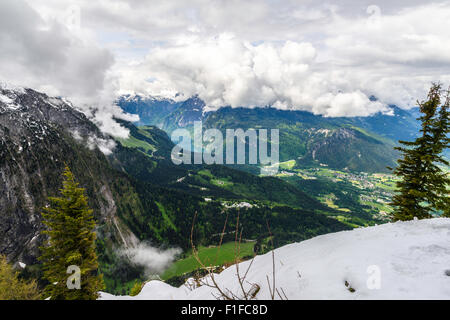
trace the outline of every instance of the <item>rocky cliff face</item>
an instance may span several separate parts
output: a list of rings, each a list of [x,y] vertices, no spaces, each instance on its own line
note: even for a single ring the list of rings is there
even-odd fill
[[[185,101],[174,111],[165,118],[164,123],[162,127],[165,131],[170,132],[178,128],[184,128],[193,125],[195,121],[200,121],[204,118],[205,114],[205,104],[198,96],[194,96]]]
[[[179,107],[182,103],[170,99],[159,97],[132,95],[125,95],[118,98],[116,104],[122,108],[125,112],[139,115],[140,119],[137,123],[137,125],[154,125],[159,127],[163,127],[164,119]]]
[[[308,150],[305,156],[298,163],[304,162],[309,163],[313,161],[318,163],[325,164],[333,168],[341,168],[356,171],[385,172],[387,166],[396,166],[392,159],[394,153],[393,146],[372,137],[356,128],[347,127],[343,127],[332,130],[310,130],[310,139],[308,145]]]
[[[0,253],[7,255],[10,260],[19,260],[29,264],[35,262],[38,255],[38,247],[42,240],[40,233],[42,228],[41,217],[41,208],[46,205],[47,196],[57,196],[62,180],[61,174],[65,163],[69,165],[82,186],[86,188],[90,203],[94,210],[96,218],[112,242],[132,245],[135,237],[117,216],[117,204],[116,197],[118,186],[131,186],[127,176],[112,169],[105,156],[115,144],[111,138],[102,134],[97,127],[82,114],[74,109],[71,104],[63,99],[50,97],[30,89],[12,88],[1,85],[0,91]]]

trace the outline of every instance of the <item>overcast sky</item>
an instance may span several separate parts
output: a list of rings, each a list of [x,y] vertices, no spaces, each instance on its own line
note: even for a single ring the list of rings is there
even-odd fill
[[[122,0],[118,1],[0,0],[0,79],[14,84],[28,86],[56,95],[65,95],[80,104],[87,103],[106,113],[121,113],[110,105],[116,94],[132,92],[168,96],[180,93],[187,97],[198,93],[211,109],[226,105],[247,107],[273,105],[279,108],[307,110],[328,116],[361,116],[388,111],[386,104],[396,104],[404,108],[412,107],[416,100],[424,98],[432,81],[441,81],[446,85],[450,85],[450,1],[360,1],[274,0],[256,1],[218,0],[214,1]],[[376,103],[368,100],[372,94],[379,99]]]

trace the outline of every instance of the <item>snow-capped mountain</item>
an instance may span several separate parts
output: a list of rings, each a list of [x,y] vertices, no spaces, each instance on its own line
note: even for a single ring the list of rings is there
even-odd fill
[[[116,104],[122,108],[125,112],[133,114],[138,114],[140,118],[138,125],[155,125],[159,127],[162,127],[164,123],[164,118],[179,107],[182,103],[167,98],[152,96],[146,96],[134,94],[122,95],[116,100]]]
[[[136,123],[139,125],[155,125],[169,132],[177,128],[183,128],[192,125],[195,121],[199,121],[205,118],[206,114],[205,109],[206,105],[198,96],[194,96],[188,99],[177,102],[171,99],[159,97],[135,95],[125,95],[118,98],[116,102],[125,112],[140,115],[140,121]]]
[[[306,166],[325,164],[334,169],[374,172],[388,172],[387,166],[394,167],[398,155],[393,148],[398,140],[413,140],[417,134],[419,125],[412,113],[392,105],[388,113],[379,113],[365,117],[347,117],[331,118],[313,114],[309,112],[297,110],[280,110],[272,107],[250,108],[233,108],[225,106],[214,111],[209,111],[204,102],[197,95],[181,102],[153,97],[145,97],[144,96],[122,96],[117,103],[126,112],[138,114],[141,118],[138,125],[156,125],[170,134],[175,129],[192,127],[195,121],[203,121],[205,127],[223,130],[227,128],[241,128],[245,130],[249,128],[261,128],[280,129],[280,151],[281,161],[286,161],[297,158],[299,165]]]

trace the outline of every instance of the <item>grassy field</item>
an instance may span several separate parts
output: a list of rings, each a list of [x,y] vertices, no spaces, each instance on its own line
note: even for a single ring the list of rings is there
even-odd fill
[[[279,165],[280,169],[284,169],[291,170],[295,167],[296,161],[294,160],[288,160],[290,161],[281,162]]]
[[[347,212],[351,212],[351,210],[346,208],[341,208],[333,202],[336,200],[336,196],[333,194],[329,194],[318,198],[321,202],[326,204],[328,207],[339,210],[340,211]]]
[[[164,220],[173,230],[177,232],[178,230],[176,226],[175,226],[173,222],[167,214],[165,209],[163,205],[160,203],[156,201],[155,202],[159,209],[161,213]]]
[[[144,141],[136,139],[135,137],[130,136],[128,139],[118,138],[117,139],[123,146],[132,148],[136,148],[141,149],[146,152],[155,151],[155,147],[150,144]]]
[[[235,242],[229,242],[222,245],[219,252],[217,247],[199,247],[198,249],[200,258],[206,266],[219,266],[224,264],[234,262],[235,256]],[[166,280],[175,276],[179,276],[197,269],[201,266],[191,254],[188,257],[177,261],[167,270],[161,275],[161,279]],[[254,242],[241,243],[240,253],[239,257],[252,256],[253,252]]]

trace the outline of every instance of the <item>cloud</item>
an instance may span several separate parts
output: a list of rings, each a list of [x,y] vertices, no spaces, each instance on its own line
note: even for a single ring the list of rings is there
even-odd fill
[[[381,6],[380,12],[369,19],[362,18],[350,20],[340,17],[330,26],[324,32],[327,36],[324,42],[325,47],[329,57],[328,64],[333,63],[339,69],[345,71],[344,75],[350,82],[364,90],[370,91],[382,101],[393,103],[406,108],[413,106],[418,98],[424,97],[432,81],[441,81],[448,85],[450,80],[450,2],[425,4],[404,8],[392,14],[384,14]]]
[[[2,0],[0,4],[0,74],[1,80],[45,92],[50,95],[68,97],[78,108],[89,116],[97,123],[104,132],[122,137],[128,137],[128,130],[119,126],[112,117],[125,118],[131,118],[113,105],[116,90],[115,81],[110,71],[114,63],[114,57],[109,51],[97,45],[89,31],[82,30],[76,25],[77,19],[77,11],[67,11],[60,20],[50,18],[46,20],[35,10],[24,1],[20,0]],[[71,18],[74,25],[62,23]]]
[[[106,155],[110,155],[113,151],[116,146],[116,144],[114,140],[110,139],[105,139],[93,136],[89,137],[87,141],[87,145],[89,149],[93,150],[97,147],[100,151]]]
[[[132,122],[139,121],[139,116],[137,115],[125,113],[121,108],[114,104],[112,100],[115,96],[115,93],[111,92],[111,100],[112,101],[101,104],[96,103],[92,104],[87,103],[85,104],[82,103],[76,104],[76,109],[77,108],[82,112],[98,126],[101,131],[115,137],[125,139],[129,137],[129,130],[126,128],[121,126],[115,119],[119,119]]]
[[[95,101],[94,106],[85,109],[88,114],[96,114],[105,131],[124,133],[116,128],[107,114],[121,112],[110,108],[111,97],[120,92],[150,93],[169,96],[180,92],[186,95],[199,94],[213,110],[221,105],[261,106],[271,104],[279,108],[295,108],[329,116],[355,116],[387,111],[386,105],[393,103],[405,108],[414,106],[416,99],[424,97],[432,81],[450,82],[450,2],[446,1],[401,0],[397,1],[377,0],[330,0],[325,3],[309,0],[256,1],[218,0],[196,0],[185,2],[170,0],[139,1],[135,0],[99,1],[79,0],[75,1],[43,0],[28,1],[29,6],[7,0],[1,4],[6,20],[0,20],[4,32],[0,31],[0,37],[11,34],[12,40],[0,50],[0,61],[12,60],[10,64],[0,62],[0,72],[43,88],[81,97],[80,102]],[[71,5],[79,9],[81,29],[68,31],[60,26]],[[375,102],[368,98],[373,95],[379,99]],[[11,20],[15,13],[21,18]]]
[[[23,1],[4,0],[0,2],[0,74],[8,81],[16,82],[39,89],[44,88],[57,94],[68,96],[91,97],[96,96],[104,87],[104,80],[107,70],[112,66],[114,59],[110,53],[90,42],[88,38],[82,35],[78,38],[64,25],[55,20],[45,21],[36,11]]]
[[[163,89],[170,89],[173,93],[180,92],[187,96],[198,94],[206,103],[210,110],[224,106],[241,107],[251,107],[272,105],[282,109],[301,109],[328,116],[363,116],[380,111],[387,112],[387,108],[383,103],[371,101],[357,86],[353,86],[331,70],[321,71],[316,69],[317,51],[311,43],[288,41],[278,45],[269,43],[255,44],[242,41],[229,34],[223,34],[218,37],[185,41],[173,46],[153,50],[142,63],[134,67],[133,81],[140,79],[145,85],[147,91],[158,93]],[[154,81],[145,83],[145,78],[152,76]],[[123,83],[122,88],[128,85]]]
[[[147,275],[150,275],[156,273],[158,274],[163,272],[175,259],[182,251],[181,249],[177,248],[172,248],[165,250],[153,247],[147,244],[143,243],[139,243],[136,247],[122,250],[120,254],[127,257],[134,263],[145,268]]]
[[[120,80],[120,89],[159,94],[164,90],[172,94],[181,92],[186,96],[198,94],[212,110],[224,105],[249,107],[271,105],[278,108],[306,110],[327,116],[364,116],[379,112],[389,113],[388,104],[395,104],[406,109],[415,105],[416,99],[424,97],[432,81],[450,82],[450,2],[426,4],[417,2],[402,3],[400,7],[394,7],[387,2],[359,7],[359,13],[350,7],[351,1],[329,5],[314,5],[308,2],[289,11],[295,1],[283,1],[283,10],[268,10],[267,2],[255,9],[256,15],[250,18],[253,30],[260,35],[259,41],[244,26],[246,19],[238,23],[232,18],[241,16],[225,5],[219,7],[228,14],[221,16],[216,5],[197,11],[199,22],[216,30],[232,30],[237,32],[223,32],[216,36],[202,28],[197,28],[197,33],[187,33],[154,48],[142,60],[118,67],[125,74]],[[205,10],[212,12],[207,19],[202,14]],[[370,96],[376,96],[379,101],[371,101]],[[241,13],[250,11],[240,6]],[[248,6],[258,6],[253,2],[249,2]]]

